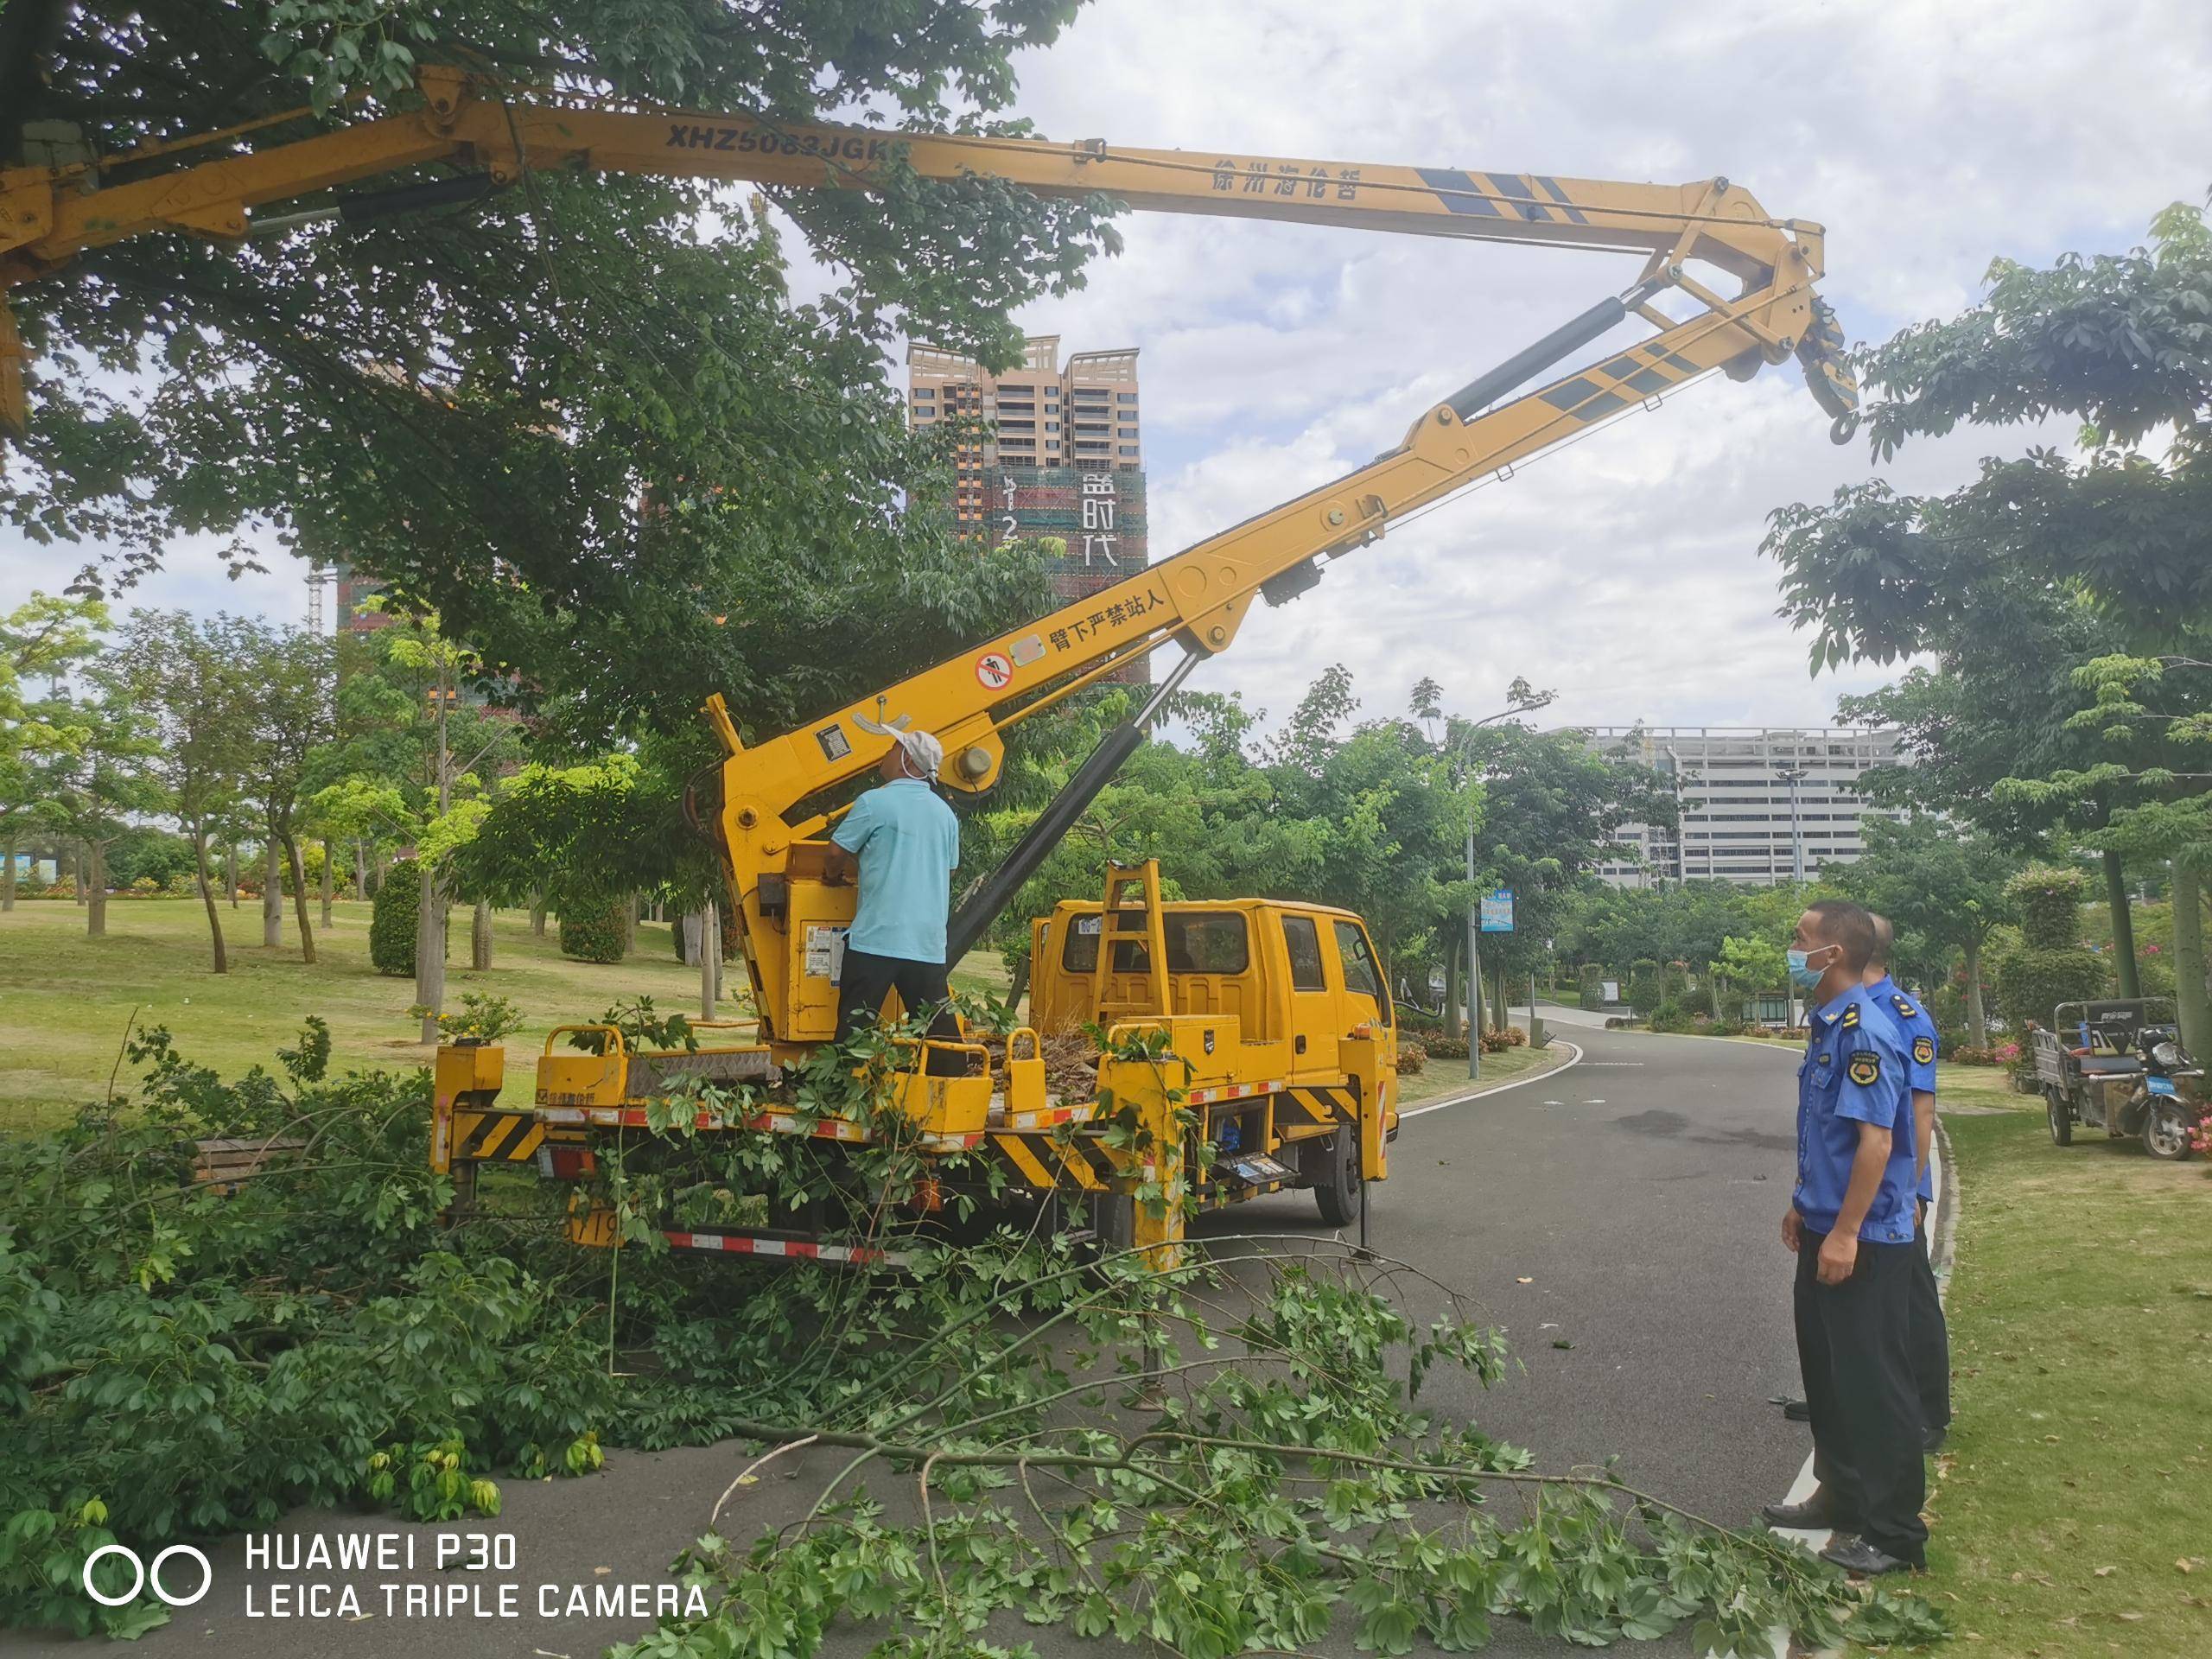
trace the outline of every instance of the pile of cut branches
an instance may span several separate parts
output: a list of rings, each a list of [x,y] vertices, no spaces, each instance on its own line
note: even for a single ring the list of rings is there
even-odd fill
[[[1191,1658],[1312,1647],[1348,1630],[1363,1649],[1478,1646],[1500,1616],[1593,1645],[1691,1624],[1712,1649],[1759,1652],[1781,1626],[1807,1643],[1920,1639],[1941,1633],[1922,1603],[1885,1594],[1865,1602],[1830,1570],[1767,1535],[1722,1530],[1601,1472],[1536,1473],[1527,1454],[1423,1411],[1424,1390],[1447,1369],[1487,1384],[1508,1362],[1499,1335],[1417,1270],[1313,1236],[1245,1237],[1163,1274],[1134,1254],[1106,1254],[1059,1211],[994,1211],[987,1192],[961,1217],[917,1203],[935,1179],[888,1093],[901,1033],[866,1033],[793,1080],[800,1109],[861,1116],[879,1134],[859,1154],[791,1135],[687,1132],[700,1103],[744,1120],[742,1092],[671,1102],[663,1128],[604,1160],[600,1182],[629,1243],[617,1252],[575,1250],[559,1237],[556,1192],[486,1179],[477,1220],[442,1227],[451,1185],[426,1167],[429,1092],[423,1074],[327,1077],[327,1039],[315,1026],[280,1068],[227,1082],[181,1060],[159,1031],[134,1046],[146,1074],[134,1100],[92,1106],[60,1133],[0,1142],[0,1391],[16,1419],[0,1487],[0,1624],[137,1633],[167,1617],[156,1605],[101,1610],[77,1591],[86,1556],[112,1538],[146,1547],[272,1522],[293,1504],[373,1501],[427,1520],[498,1511],[499,1475],[588,1471],[606,1443],[648,1447],[738,1439],[764,1459],[800,1444],[838,1459],[804,1522],[744,1544],[709,1529],[678,1569],[709,1590],[707,1620],[667,1622],[624,1652],[641,1656],[810,1656],[836,1620],[881,1623],[886,1654],[982,1655],[1026,1624],[1150,1643]],[[904,1267],[833,1275],[671,1255],[658,1232],[678,1219],[800,1213],[825,1230],[899,1248]],[[298,1143],[229,1195],[194,1177],[194,1140],[215,1135]]]

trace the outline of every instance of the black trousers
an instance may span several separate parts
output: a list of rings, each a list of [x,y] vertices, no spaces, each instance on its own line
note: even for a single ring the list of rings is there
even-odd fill
[[[1921,1408],[1912,1366],[1910,1322],[1915,1255],[1926,1261],[1918,1243],[1859,1243],[1853,1275],[1838,1286],[1821,1285],[1817,1280],[1817,1256],[1827,1235],[1805,1230],[1800,1237],[1794,1296],[1796,1338],[1815,1446],[1815,1473],[1836,1500],[1836,1509],[1872,1546],[1916,1565],[1923,1563],[1927,1531],[1919,1513],[1925,1497]]]
[[[909,1020],[929,1012],[934,1013],[929,1035],[947,1039],[957,1038],[958,1027],[944,1006],[949,995],[946,964],[887,957],[847,949],[842,960],[836,1039],[842,1042],[852,1034],[861,1017],[879,1018],[888,993],[896,988]]]
[[[1946,1427],[1951,1420],[1949,1357],[1947,1325],[1924,1234],[1915,1242],[1909,1301],[1909,1320],[1911,1365],[1923,1424],[1930,1430]]]

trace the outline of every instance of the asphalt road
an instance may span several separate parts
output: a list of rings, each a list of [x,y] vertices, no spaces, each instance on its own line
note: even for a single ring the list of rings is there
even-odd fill
[[[1427,1402],[1531,1450],[1541,1470],[1620,1460],[1624,1478],[1715,1518],[1744,1523],[1789,1487],[1808,1450],[1802,1429],[1785,1423],[1767,1396],[1797,1389],[1789,1311],[1789,1263],[1776,1236],[1792,1172],[1792,1073],[1785,1053],[1764,1046],[1580,1028],[1565,1033],[1586,1054],[1574,1067],[1408,1121],[1372,1211],[1373,1244],[1466,1293],[1507,1332],[1524,1369],[1487,1394],[1457,1376],[1433,1384]],[[283,1539],[385,1532],[417,1540],[413,1573],[293,1571],[249,1561],[241,1539],[212,1548],[213,1591],[139,1644],[150,1659],[219,1651],[226,1659],[383,1659],[387,1656],[582,1659],[651,1626],[651,1594],[747,1458],[729,1445],[655,1455],[613,1452],[606,1471],[588,1480],[505,1484],[505,1511],[491,1529],[513,1535],[514,1567],[492,1574],[436,1570],[436,1529],[402,1527],[379,1516],[298,1513],[276,1524]],[[735,1538],[804,1510],[814,1488],[845,1460],[816,1448],[782,1459],[724,1515],[721,1530]],[[373,1587],[385,1580],[495,1597],[499,1581],[517,1586],[516,1618],[478,1618],[468,1603],[442,1617],[406,1616]],[[1321,1230],[1306,1195],[1285,1195],[1209,1221],[1209,1231]],[[317,1617],[273,1617],[281,1585],[321,1581],[327,1606],[350,1584],[360,1605]],[[645,1616],[569,1613],[573,1586],[589,1601],[612,1585],[643,1586]],[[0,1654],[81,1653],[73,1644],[0,1636]],[[1498,1651],[1565,1653],[1516,1628],[1500,1628]],[[188,1591],[197,1572],[181,1562],[172,1586]],[[1638,1646],[1638,1654],[1688,1651],[1680,1643]],[[556,1616],[539,1616],[550,1585]]]

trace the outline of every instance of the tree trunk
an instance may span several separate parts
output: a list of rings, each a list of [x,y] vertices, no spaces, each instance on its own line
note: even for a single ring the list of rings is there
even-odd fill
[[[226,888],[228,902],[233,909],[239,907],[238,868],[236,843],[232,842],[226,842],[225,849]]]
[[[677,927],[683,928],[686,920],[696,920],[697,925],[696,956],[700,978],[701,1020],[712,1020],[717,1015],[717,976],[714,944],[720,931],[716,907],[710,900],[695,918],[678,919]]]
[[[87,842],[86,855],[88,875],[79,889],[87,909],[87,938],[105,938],[107,904],[105,842]],[[2199,969],[2201,974],[2202,959],[2200,951]]]
[[[1446,976],[1445,1004],[1442,1013],[1442,1033],[1446,1038],[1456,1037],[1460,1032],[1460,1016],[1463,1001],[1461,963],[1464,946],[1457,937],[1448,937],[1446,943]]]
[[[2101,853],[2101,859],[2109,912],[2118,982],[2117,996],[2132,1000],[2141,996],[2137,957],[2133,936],[2130,898],[2120,855],[2108,849]]]
[[[2212,1054],[2212,995],[2208,994],[2207,967],[2201,874],[2178,857],[2171,864],[2171,899],[2175,950],[2176,997],[2182,1046],[2200,1059]]]
[[[227,972],[226,943],[216,902],[210,864],[208,842],[204,826],[194,826],[194,836],[197,883],[210,928],[213,955],[212,972],[220,975]]]
[[[640,906],[640,894],[633,890],[626,898],[624,921],[624,952],[626,957],[635,954]]]
[[[308,916],[308,896],[305,880],[303,861],[296,836],[287,830],[283,837],[283,851],[291,873],[296,920],[304,963],[311,965],[317,962],[315,944]]]
[[[437,1041],[440,1035],[435,1016],[442,1011],[446,977],[446,910],[448,900],[442,874],[426,868],[423,875],[416,935],[416,1003],[428,1011],[422,1016],[421,1041],[427,1044]]]
[[[321,840],[322,857],[320,898],[321,925],[327,932],[333,924],[334,848],[327,837]]]
[[[1986,1048],[1989,1041],[1987,1026],[1981,985],[1980,966],[1981,940],[1969,939],[1964,946],[1964,971],[1966,978],[1966,1010],[1969,1043],[1974,1046]]]
[[[547,909],[543,888],[533,889],[530,901],[530,922],[531,932],[534,938],[543,938],[546,933]]]
[[[1023,998],[1028,990],[1031,974],[1031,959],[1026,954],[1016,964],[1011,977],[1007,1003],[1009,1010],[1018,1012]]]
[[[265,950],[281,947],[283,930],[283,896],[282,867],[283,853],[279,837],[272,829],[264,836],[264,884],[262,897],[263,946]]]
[[[471,965],[474,971],[486,971],[493,967],[493,909],[488,900],[480,899],[474,906],[471,931]]]
[[[6,833],[3,843],[0,843],[0,912],[13,912],[16,903],[16,880],[17,839],[12,829]]]

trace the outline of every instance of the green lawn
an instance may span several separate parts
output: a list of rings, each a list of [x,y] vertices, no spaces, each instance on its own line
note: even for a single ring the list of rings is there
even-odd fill
[[[38,1126],[105,1092],[128,1023],[168,1026],[186,1057],[231,1075],[272,1059],[311,1013],[330,1022],[335,1067],[397,1067],[427,1064],[432,1051],[416,1043],[412,980],[382,977],[367,965],[368,905],[340,902],[330,930],[317,929],[319,963],[302,964],[288,913],[285,946],[263,949],[257,903],[221,908],[232,969],[226,976],[209,973],[205,918],[196,899],[111,900],[106,938],[86,940],[83,910],[67,901],[26,900],[0,917],[0,1131]],[[611,1005],[649,995],[662,1010],[696,1012],[697,974],[676,961],[667,925],[640,924],[636,954],[620,964],[576,963],[560,956],[552,923],[543,940],[531,936],[526,912],[498,912],[493,969],[480,975],[467,969],[467,912],[455,912],[447,1007],[471,989],[505,995],[521,1006],[530,1023],[507,1041],[506,1101],[528,1101],[545,1034],[554,1025],[595,1017]],[[963,988],[1005,990],[1006,978],[995,955],[969,957],[953,977]]]
[[[1410,1106],[1539,1074],[1566,1062],[1568,1054],[1556,1035],[1549,1049],[1537,1050],[1524,1046],[1510,1049],[1500,1054],[1482,1056],[1480,1082],[1469,1084],[1466,1059],[1430,1057],[1421,1072],[1401,1078],[1400,1104]]]
[[[2212,1654],[2212,1173],[2202,1160],[2157,1164],[2134,1143],[2091,1136],[2064,1150],[2051,1146],[2035,1097],[1994,1094],[2003,1073],[1962,1067],[1978,1105],[2010,1104],[2008,1111],[1947,1118],[1962,1201],[1950,1303],[1955,1423],[1928,1503],[1935,1522],[1928,1591],[1949,1611],[1963,1652],[2034,1656]]]

